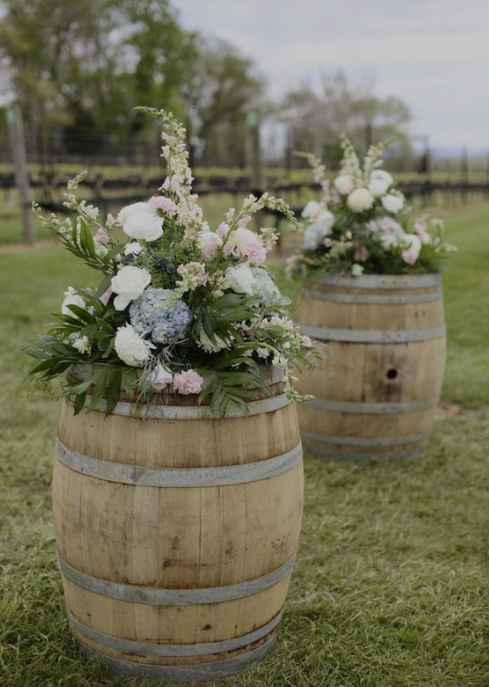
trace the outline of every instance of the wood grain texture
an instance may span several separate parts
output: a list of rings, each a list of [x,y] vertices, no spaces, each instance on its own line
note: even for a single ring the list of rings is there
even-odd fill
[[[445,336],[437,336],[427,340],[404,343],[360,343],[344,341],[315,342],[322,358],[318,370],[304,373],[299,383],[300,392],[314,395],[317,399],[352,404],[402,404],[424,403],[427,407],[420,411],[379,413],[363,412],[360,406],[356,412],[354,405],[346,412],[322,409],[313,404],[304,404],[299,410],[301,431],[305,434],[315,434],[315,439],[308,438],[307,445],[310,450],[324,453],[325,446],[338,457],[354,457],[355,452],[361,456],[381,457],[421,445],[432,430],[433,411],[439,401],[445,364],[446,342]],[[407,287],[399,288],[355,288],[354,281],[345,286],[315,281],[300,301],[298,309],[298,321],[304,325],[352,331],[407,331],[428,330],[444,326],[443,302],[438,286],[416,288],[416,278],[412,276]],[[418,435],[425,435],[417,441],[399,442],[394,451],[392,447],[343,445],[331,446],[330,437],[395,439],[412,438]],[[361,302],[366,295],[370,298],[377,294],[384,298],[394,295],[401,295],[407,298],[430,294],[434,301],[394,304]],[[347,294],[360,302],[338,302],[321,299],[317,294]]]
[[[169,488],[123,484],[85,475],[57,462],[53,482],[53,504],[59,556],[74,569],[95,578],[121,584],[173,590],[195,590],[235,585],[267,576],[296,557],[301,523],[303,495],[302,461],[284,473],[267,479],[226,486]],[[127,418],[90,411],[75,416],[69,403],[63,403],[57,436],[70,450],[105,461],[158,468],[198,468],[239,465],[270,459],[295,448],[300,441],[295,405],[251,417],[176,421]],[[152,606],[139,603],[129,603],[87,590],[64,578],[65,599],[68,610],[80,624],[112,637],[154,644],[188,644],[223,641],[244,635],[266,625],[281,612],[291,576],[287,576],[260,592],[230,601],[178,606]],[[242,648],[196,656],[136,656],[105,647],[85,636],[78,639],[86,646],[112,658],[120,658],[137,664],[190,665],[242,656],[271,638],[267,635]]]

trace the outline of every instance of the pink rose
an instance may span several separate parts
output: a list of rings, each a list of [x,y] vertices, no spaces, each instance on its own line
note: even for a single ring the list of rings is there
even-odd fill
[[[211,258],[215,256],[220,246],[222,246],[222,240],[220,236],[216,233],[209,231],[204,231],[199,234],[198,241],[199,247],[201,251],[202,255],[206,260]]]
[[[358,247],[357,245],[354,255],[354,260],[357,262],[366,262],[369,256],[369,252],[368,249],[364,246],[363,245],[359,245]]]
[[[151,375],[150,381],[153,389],[158,392],[162,391],[173,382],[173,375],[165,368],[161,365],[158,365],[153,371]]]
[[[204,380],[196,371],[192,370],[187,371],[175,374],[173,381],[175,391],[183,395],[195,394],[200,393]]]
[[[262,264],[266,259],[266,250],[262,239],[258,234],[243,227],[239,227],[230,236],[224,248],[225,253],[236,257],[245,258],[250,262],[256,264]]]
[[[174,201],[167,197],[163,196],[154,196],[149,199],[148,204],[151,209],[157,210],[161,210],[169,214],[175,213],[177,209],[177,206]]]
[[[106,245],[110,241],[110,237],[106,231],[102,228],[100,227],[97,231],[94,236],[94,240],[98,243]]]

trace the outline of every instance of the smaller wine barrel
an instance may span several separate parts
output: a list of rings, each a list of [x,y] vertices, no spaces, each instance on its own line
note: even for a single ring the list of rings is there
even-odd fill
[[[284,394],[281,383],[273,383],[267,396],[250,401],[248,415],[213,418],[207,406],[196,406],[196,397],[174,397],[165,403],[135,407],[131,402],[120,401],[108,417],[103,403],[76,416],[70,403],[64,402],[59,422],[53,496],[58,554],[70,624],[84,651],[102,658],[115,673],[159,680],[210,680],[234,673],[264,656],[275,640],[297,551],[303,500],[302,453],[296,410]]]
[[[304,446],[317,457],[342,459],[399,458],[420,455],[432,429],[434,411],[439,401],[443,378],[446,344],[441,279],[438,274],[400,276],[368,275],[355,278],[347,275],[324,276],[307,285],[298,307],[298,319],[305,333],[314,339],[321,354],[320,371],[305,372],[300,381],[300,391],[315,396],[298,410]]]

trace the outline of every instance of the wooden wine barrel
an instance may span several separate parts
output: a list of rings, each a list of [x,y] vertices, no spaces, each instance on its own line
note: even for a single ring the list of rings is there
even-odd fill
[[[437,274],[400,276],[367,275],[356,278],[344,275],[324,276],[308,285],[298,306],[298,320],[303,326],[303,331],[315,340],[321,353],[320,369],[305,373],[300,382],[300,391],[316,396],[298,409],[304,446],[317,457],[342,459],[383,458],[399,458],[420,455],[432,429],[433,415],[440,397],[444,369],[446,344],[441,279]]]
[[[248,415],[212,418],[208,407],[188,403],[144,406],[142,418],[131,403],[120,402],[111,416],[104,415],[104,404],[75,416],[71,405],[65,401],[60,415],[53,494],[58,553],[71,629],[85,650],[103,658],[115,673],[165,680],[201,680],[217,678],[239,671],[268,652],[276,635],[296,555],[301,522],[303,494],[302,452],[295,405],[289,403],[280,384],[271,386],[270,396],[250,402]]]

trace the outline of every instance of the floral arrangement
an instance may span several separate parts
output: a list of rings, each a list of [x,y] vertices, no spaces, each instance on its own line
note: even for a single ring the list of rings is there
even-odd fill
[[[443,221],[425,216],[412,220],[403,195],[395,186],[394,178],[381,168],[384,144],[371,146],[362,165],[350,141],[346,138],[342,140],[343,155],[339,175],[335,178],[332,187],[326,176],[325,166],[313,155],[306,155],[312,167],[314,179],[321,187],[321,202],[309,201],[302,213],[305,223],[303,252],[288,259],[291,272],[306,274],[317,270],[348,273],[358,276],[364,273],[387,274],[397,274],[439,271],[441,260],[456,249],[443,240]]]
[[[98,288],[69,288],[49,334],[34,344],[29,352],[38,361],[32,372],[46,382],[62,375],[64,392],[78,412],[88,403],[105,399],[109,413],[124,393],[146,402],[156,394],[163,396],[199,394],[198,402],[208,403],[216,415],[245,411],[247,399],[264,391],[270,381],[270,366],[283,367],[285,388],[294,397],[290,364],[307,362],[309,342],[287,317],[288,299],[283,297],[264,263],[278,238],[272,228],[250,229],[251,216],[268,207],[295,221],[286,203],[268,194],[247,197],[240,210],[230,209],[215,232],[204,219],[197,196],[192,193],[192,179],[185,142],[185,130],[169,112],[144,109],[159,117],[162,125],[162,153],[167,165],[167,175],[158,195],[123,208],[116,217],[102,221],[96,208],[76,196],[80,175],[69,182],[65,204],[72,214],[64,217],[39,213],[41,220],[53,229],[68,251],[102,274]]]

